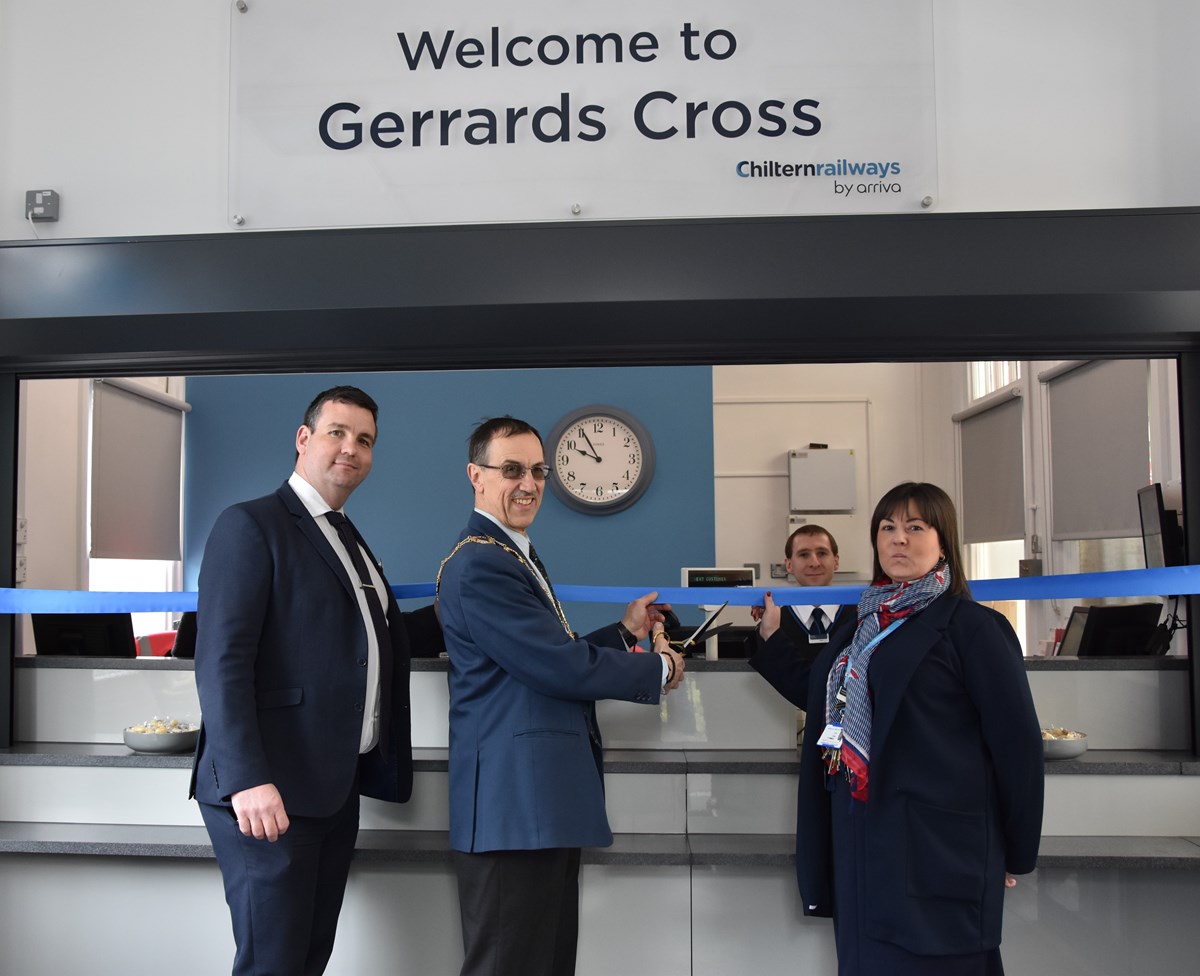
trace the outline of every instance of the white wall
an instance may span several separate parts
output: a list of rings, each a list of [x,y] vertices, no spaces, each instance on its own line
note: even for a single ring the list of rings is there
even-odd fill
[[[966,367],[958,363],[901,364],[865,363],[715,367],[713,373],[716,555],[719,564],[759,563],[765,580],[772,562],[782,562],[782,545],[788,533],[787,451],[814,442],[857,451],[857,509],[853,517],[813,515],[812,520],[828,527],[838,538],[843,568],[856,578],[865,578],[870,571],[869,518],[877,498],[896,484],[906,480],[933,481],[957,499],[956,436],[950,416],[965,404]]]
[[[1200,156],[1200,63],[1192,49],[1200,31],[1200,5],[1193,0],[1009,0],[1006,4],[934,0],[940,212],[1180,206],[1199,203],[1191,162]],[[23,218],[24,190],[54,187],[63,197],[62,220],[36,228],[43,237],[66,238],[227,232],[226,165],[230,2],[214,0],[0,0],[0,240],[30,240],[33,230]]]

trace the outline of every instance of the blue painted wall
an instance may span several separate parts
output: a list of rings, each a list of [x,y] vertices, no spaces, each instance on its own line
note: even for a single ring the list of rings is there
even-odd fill
[[[188,380],[187,397],[193,408],[186,421],[185,531],[185,587],[194,590],[206,538],[219,512],[231,503],[271,492],[289,476],[294,464],[294,438],[306,406],[319,391],[342,382],[362,387],[380,406],[379,438],[372,472],[346,507],[382,562],[392,584],[432,581],[470,514],[473,498],[466,475],[466,441],[473,427],[486,417],[509,413],[531,423],[545,436],[564,413],[579,406],[606,402],[635,414],[650,431],[657,453],[656,474],[648,491],[632,508],[607,516],[589,516],[566,509],[548,489],[531,533],[557,584],[678,586],[680,565],[711,565],[715,555],[713,478],[712,381],[709,367],[635,367],[618,369],[564,369],[201,377]],[[577,604],[566,607],[572,625],[582,633],[618,618],[620,607]]]

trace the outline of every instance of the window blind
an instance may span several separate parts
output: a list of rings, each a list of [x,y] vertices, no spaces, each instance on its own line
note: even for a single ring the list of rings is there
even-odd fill
[[[181,556],[180,534],[181,462],[183,415],[190,407],[184,402],[125,381],[97,380],[92,383],[90,490],[90,555],[95,558],[179,560]]]
[[[1052,539],[1067,540],[1134,537],[1141,535],[1136,491],[1149,482],[1148,360],[1105,360],[1043,372],[1038,378],[1048,383],[1049,434],[1052,495]]]
[[[963,541],[969,544],[1025,538],[1023,420],[1023,404],[1017,388],[1009,388],[984,398],[977,404],[953,417],[958,424],[962,464],[962,519]]]

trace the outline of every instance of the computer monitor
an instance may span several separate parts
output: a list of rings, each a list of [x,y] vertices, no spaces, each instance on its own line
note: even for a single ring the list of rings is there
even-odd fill
[[[1152,653],[1151,639],[1156,632],[1163,605],[1155,602],[1120,606],[1074,607],[1059,650],[1060,655],[1084,657],[1111,657],[1140,656]]]
[[[753,587],[757,582],[754,569],[750,567],[683,567],[681,571],[681,587],[697,588]],[[739,627],[751,627],[755,625],[749,606],[728,606],[722,615],[721,620]],[[718,600],[710,606],[714,607],[723,601]],[[698,604],[707,608],[710,604]]]
[[[1078,656],[1078,652],[1090,607],[1082,606],[1076,606],[1072,610],[1057,651],[1057,656]]]
[[[728,568],[703,568],[686,567],[681,569],[681,586],[691,588],[753,587],[756,582],[754,569],[750,567]]]
[[[107,657],[123,658],[137,656],[137,647],[130,613],[39,613],[31,615],[37,655]]]
[[[1186,565],[1182,531],[1177,513],[1165,506],[1160,483],[1153,483],[1138,490],[1137,494],[1146,568],[1157,568]]]

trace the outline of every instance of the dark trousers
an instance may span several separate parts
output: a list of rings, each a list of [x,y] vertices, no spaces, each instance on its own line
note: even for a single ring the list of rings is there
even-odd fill
[[[323,973],[333,949],[337,923],[358,831],[359,797],[355,789],[341,810],[327,818],[291,817],[289,829],[275,843],[242,836],[230,808],[199,803],[222,875],[236,946],[232,976],[318,976]]]
[[[455,852],[465,957],[460,976],[574,976],[578,934],[578,907],[580,851],[577,847],[539,850],[472,853]]]

